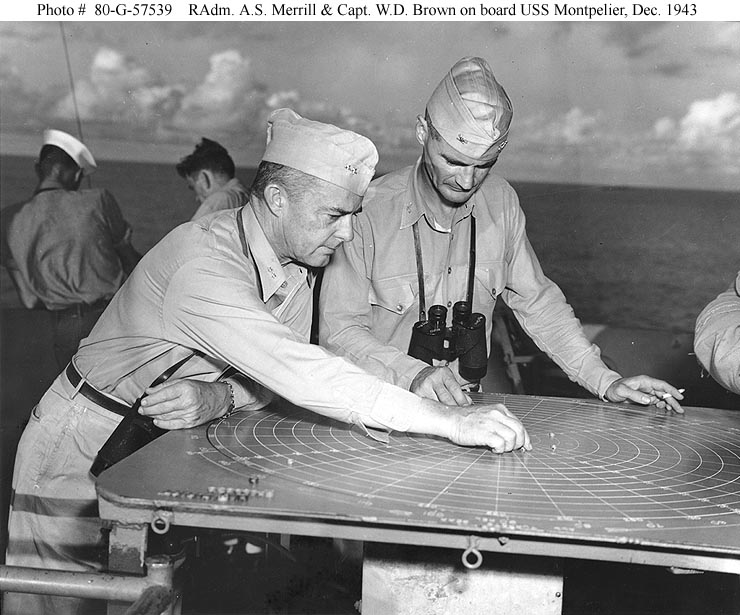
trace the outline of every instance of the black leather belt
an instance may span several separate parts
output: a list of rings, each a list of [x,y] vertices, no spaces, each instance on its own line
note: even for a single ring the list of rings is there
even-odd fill
[[[108,397],[97,390],[85,381],[79,389],[79,393],[102,408],[121,416],[125,416],[131,409],[127,406]],[[82,378],[72,363],[70,362],[65,371],[66,376],[72,386],[76,388],[79,384]]]

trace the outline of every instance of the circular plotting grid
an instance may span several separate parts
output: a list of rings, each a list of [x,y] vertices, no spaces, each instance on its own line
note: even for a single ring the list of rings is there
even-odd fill
[[[209,426],[208,439],[218,451],[245,465],[245,473],[256,469],[307,485],[356,497],[375,509],[396,515],[437,517],[440,522],[510,524],[530,530],[594,529],[615,532],[731,526],[740,526],[740,414],[729,421],[727,413],[688,409],[686,415],[670,415],[654,409],[637,408],[580,400],[482,394],[474,396],[476,403],[503,402],[523,422],[529,433],[534,449],[498,455],[487,449],[459,447],[444,440],[392,432],[388,445],[369,437],[361,430],[297,408],[238,414]]]

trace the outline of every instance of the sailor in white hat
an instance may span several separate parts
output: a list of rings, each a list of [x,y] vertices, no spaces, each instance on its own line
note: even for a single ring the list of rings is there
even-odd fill
[[[75,163],[80,169],[84,175],[90,175],[97,169],[97,165],[89,149],[80,141],[71,135],[60,130],[52,129],[46,129],[43,135],[43,142],[44,146],[54,146],[65,152]]]
[[[62,130],[50,129],[43,132],[43,141],[35,167],[39,182],[30,200],[3,210],[3,260],[14,282],[23,305],[29,308],[42,307],[51,312],[55,357],[60,368],[65,366],[76,350],[80,340],[86,336],[109,300],[121,285],[140,257],[130,243],[131,227],[125,220],[113,195],[105,189],[80,189],[81,179],[94,172],[97,166],[91,151],[80,141]]]

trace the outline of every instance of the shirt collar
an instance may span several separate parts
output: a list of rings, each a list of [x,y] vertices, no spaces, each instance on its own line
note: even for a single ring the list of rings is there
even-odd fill
[[[409,178],[407,186],[403,196],[403,209],[400,227],[402,229],[410,227],[420,219],[424,214],[423,200],[420,195],[418,184],[420,180],[419,176],[421,161],[420,157],[414,166]]]
[[[263,231],[255,215],[250,201],[242,209],[242,221],[248,247],[259,277],[262,291],[262,301],[267,302],[287,280],[285,272],[278,258]]]
[[[221,188],[225,190],[237,188],[241,186],[241,184],[238,178],[235,177],[231,179]]]
[[[411,226],[424,216],[432,228],[436,228],[431,214],[425,204],[428,197],[422,189],[423,175],[424,171],[422,167],[422,158],[420,157],[415,164],[410,175],[409,181],[403,197],[403,211],[401,217],[401,221],[400,228],[403,229]],[[471,214],[474,207],[475,194],[470,200],[460,207],[454,218],[453,225]]]

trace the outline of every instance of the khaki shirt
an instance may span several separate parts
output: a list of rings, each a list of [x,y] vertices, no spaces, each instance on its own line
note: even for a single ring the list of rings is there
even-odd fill
[[[707,305],[697,318],[695,330],[694,348],[698,360],[721,385],[736,394],[740,394],[740,271],[738,276],[728,289]]]
[[[408,389],[414,377],[426,364],[407,355],[412,328],[419,318],[418,283],[412,225],[419,220],[427,309],[435,303],[448,307],[448,324],[453,303],[465,299],[467,289],[471,217],[474,213],[477,227],[475,281],[473,309],[486,315],[488,344],[491,336],[493,307],[499,296],[510,306],[527,333],[572,379],[600,397],[620,375],[608,369],[601,360],[599,348],[589,342],[559,287],[545,276],[526,235],[525,218],[514,189],[503,179],[491,172],[474,196],[456,211],[450,231],[441,231],[421,196],[421,161],[415,165],[374,180],[364,199],[362,212],[355,219],[355,238],[338,250],[324,274],[320,306],[320,340],[323,345],[388,381]],[[457,376],[457,360],[449,365]]]
[[[370,418],[389,428],[406,431],[415,412],[420,411],[421,398],[382,381],[320,347],[308,343],[312,316],[312,285],[314,277],[305,267],[292,263],[281,265],[256,219],[250,204],[239,210],[230,210],[178,226],[145,255],[80,347],[73,360],[79,372],[96,388],[130,404],[162,373],[194,349],[204,354],[190,359],[173,377],[215,381],[229,365],[298,406],[347,422],[364,423]],[[240,237],[237,212],[243,211],[244,244]]]
[[[207,197],[200,205],[191,219],[195,220],[205,215],[224,210],[237,208],[243,206],[249,199],[248,191],[241,183],[238,178],[233,178],[220,189]]]

